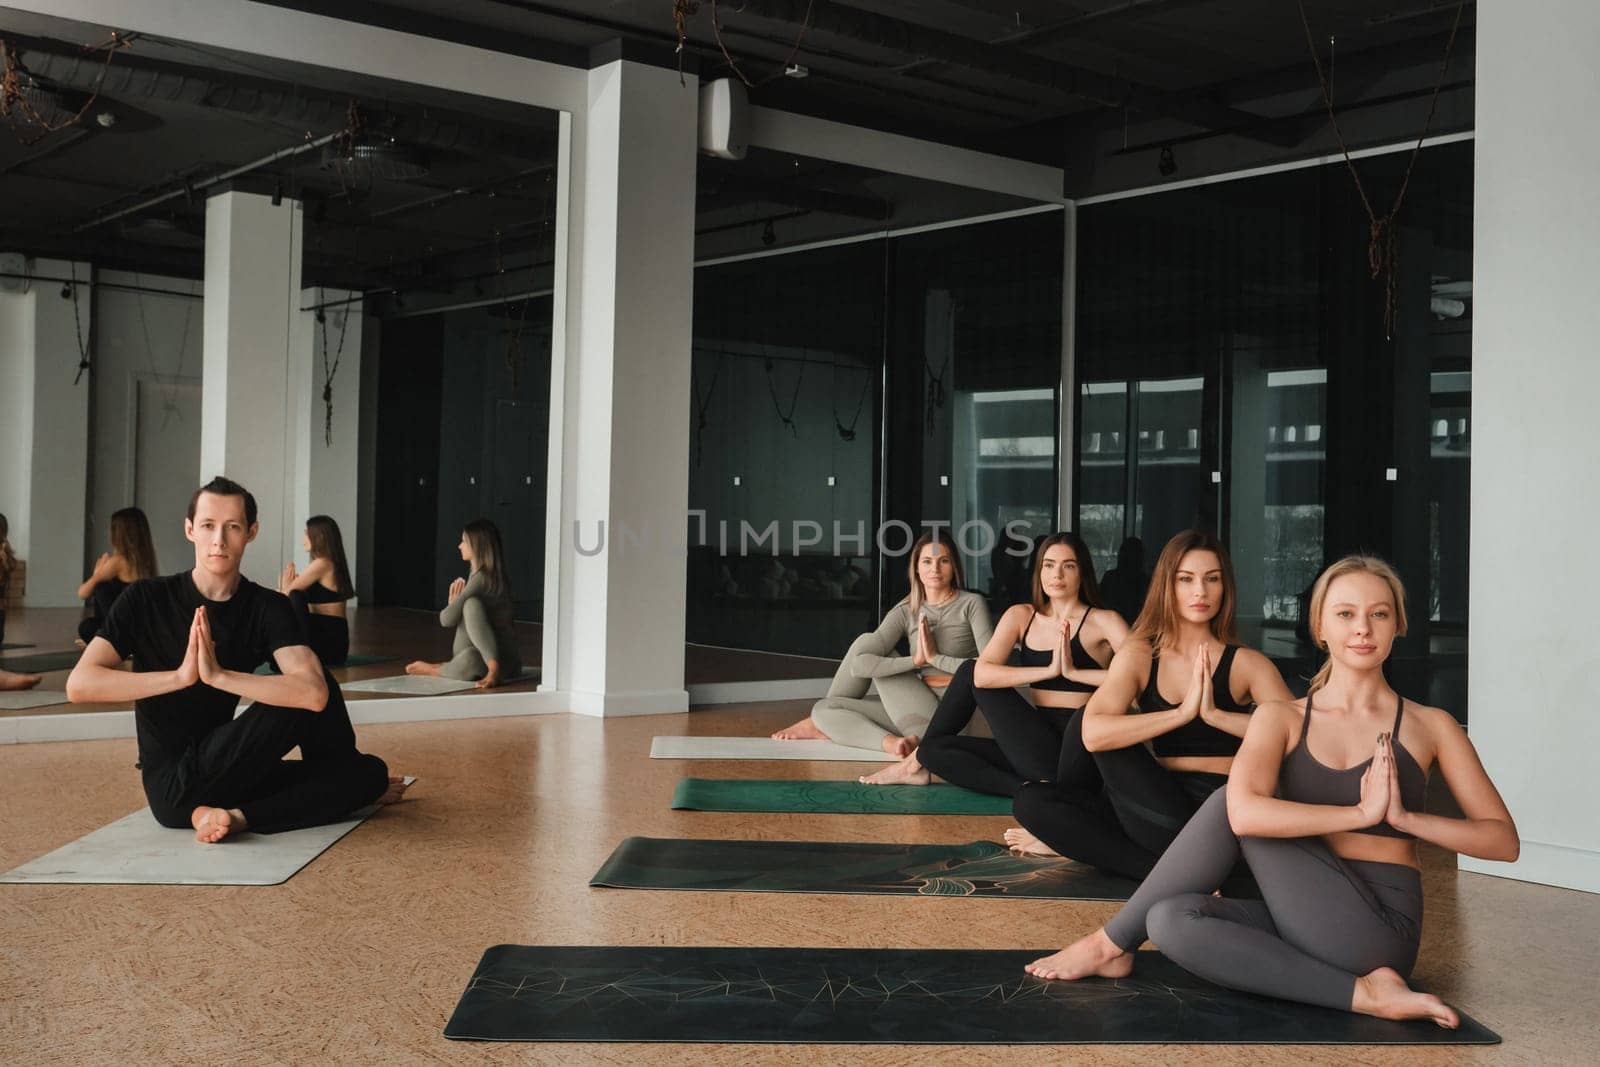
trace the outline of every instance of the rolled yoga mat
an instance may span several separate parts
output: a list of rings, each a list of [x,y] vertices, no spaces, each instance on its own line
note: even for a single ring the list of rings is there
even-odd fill
[[[671,805],[674,809],[728,812],[883,814],[956,815],[1011,815],[1012,798],[980,794],[947,784],[870,786],[850,781],[837,781],[685,778],[676,786]]]
[[[1492,1044],[1500,1037],[1465,1015],[1458,1030],[1443,1030],[1427,1020],[1396,1022],[1225,990],[1187,973],[1155,952],[1141,952],[1130,979],[1045,982],[1024,974],[1021,967],[1045,951],[762,948],[562,947],[499,945],[487,950],[444,1031],[446,1038],[497,1041],[932,1044]]]
[[[650,756],[654,759],[697,759],[820,760],[864,762],[893,762],[896,758],[882,751],[847,747],[828,740],[815,739],[786,741],[765,737],[714,736],[655,736],[652,741]]]
[[[961,844],[910,844],[668,839],[631,837],[622,842],[590,881],[591,886],[629,889],[915,895],[924,896],[1040,898],[1126,901],[1137,883],[1065,859],[1017,856],[998,843],[983,841]]]

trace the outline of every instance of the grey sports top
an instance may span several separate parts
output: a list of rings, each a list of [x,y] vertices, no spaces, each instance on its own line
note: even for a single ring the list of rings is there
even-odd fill
[[[1282,799],[1304,803],[1339,806],[1354,806],[1359,802],[1361,778],[1372,761],[1371,757],[1356,766],[1341,770],[1329,767],[1317,760],[1308,749],[1312,702],[1307,696],[1301,736],[1298,743],[1285,759],[1280,770],[1278,792]],[[1424,810],[1427,775],[1399,739],[1404,709],[1404,698],[1398,698],[1399,702],[1391,733],[1402,804],[1408,811],[1419,812]],[[1385,822],[1355,832],[1389,837],[1410,839],[1414,836],[1395,829]]]

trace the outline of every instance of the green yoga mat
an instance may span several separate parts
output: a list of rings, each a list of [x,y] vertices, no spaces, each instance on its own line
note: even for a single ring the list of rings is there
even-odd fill
[[[64,651],[37,653],[18,656],[0,657],[0,669],[21,673],[45,673],[62,670],[68,670],[75,667],[81,654],[78,649]]]
[[[1001,845],[986,840],[964,844],[918,844],[666,839],[631,837],[623,841],[589,882],[591,886],[627,889],[912,895],[927,896],[1126,900],[1137,884],[1064,859],[1017,856]]]
[[[1443,1030],[1428,1021],[1395,1022],[1229,991],[1190,975],[1154,952],[1140,952],[1132,977],[1048,983],[1024,974],[1021,967],[1045,951],[1019,951],[774,948],[550,947],[502,945],[487,949],[443,1033],[447,1038],[504,1041],[891,1044],[1127,1044],[1444,1045],[1499,1043],[1499,1036],[1465,1015],[1457,1030]]]
[[[673,809],[731,812],[963,815],[1010,815],[1011,798],[981,794],[947,784],[870,786],[848,781],[717,779],[685,778],[676,786],[671,805]]]

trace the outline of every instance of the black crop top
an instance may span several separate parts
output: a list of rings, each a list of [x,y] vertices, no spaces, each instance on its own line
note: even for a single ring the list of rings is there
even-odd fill
[[[1197,718],[1151,740],[1153,752],[1160,757],[1185,756],[1218,756],[1231,757],[1237,753],[1242,740]],[[1213,701],[1218,710],[1250,714],[1255,705],[1240,705],[1233,696],[1230,683],[1231,668],[1238,646],[1226,645],[1212,674]],[[1168,701],[1158,692],[1159,656],[1152,656],[1147,683],[1138,700],[1138,713],[1170,710],[1179,707],[1178,703]]]
[[[306,603],[310,604],[341,603],[348,599],[334,591],[322,586],[319,581],[304,589],[295,591],[303,596]]]
[[[1298,743],[1285,759],[1279,773],[1279,794],[1283,799],[1304,803],[1340,806],[1356,806],[1360,800],[1361,779],[1372,762],[1371,757],[1356,766],[1343,769],[1327,767],[1309,751],[1308,740],[1311,723],[1312,701],[1307,695],[1301,736]],[[1390,735],[1402,804],[1411,813],[1425,810],[1427,774],[1399,739],[1404,707],[1404,698],[1400,698]],[[1400,831],[1385,821],[1353,832],[1412,840],[1413,835]]]
[[[1087,607],[1068,643],[1072,669],[1087,670],[1105,669],[1087,651],[1080,641],[1082,627],[1091,609]],[[1026,645],[1026,636],[1038,612],[1034,611],[1022,630],[1018,642],[1019,664],[1024,667],[1048,667],[1055,652],[1034,649]],[[1078,693],[1092,693],[1096,690],[1095,686],[1059,677],[1045,681],[1032,683],[1030,687],[1034,689]]]

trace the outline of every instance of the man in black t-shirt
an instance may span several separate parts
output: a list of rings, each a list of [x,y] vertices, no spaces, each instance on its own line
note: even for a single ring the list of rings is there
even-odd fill
[[[243,549],[258,533],[255,499],[237,483],[218,477],[194,493],[185,524],[186,537],[195,545],[195,567],[188,572],[135,582],[116,601],[66,683],[73,702],[134,701],[142,784],[156,820],[168,827],[194,827],[197,840],[211,844],[245,829],[268,833],[337,821],[369,803],[397,801],[405,788],[376,756],[360,754],[339,687],[305,643],[287,598],[241,577]],[[253,670],[270,657],[282,673],[278,675],[254,675]],[[241,696],[255,703],[237,718],[234,714]],[[298,745],[302,760],[282,758]],[[119,668],[131,658],[132,673]]]

